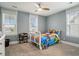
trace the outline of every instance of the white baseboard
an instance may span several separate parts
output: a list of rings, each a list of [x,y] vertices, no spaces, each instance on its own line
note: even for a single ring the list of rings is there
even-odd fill
[[[79,47],[79,44],[74,43],[66,41],[61,40],[61,44],[62,43],[68,44],[72,46]]]
[[[18,44],[20,42],[18,41],[11,41],[10,44]]]

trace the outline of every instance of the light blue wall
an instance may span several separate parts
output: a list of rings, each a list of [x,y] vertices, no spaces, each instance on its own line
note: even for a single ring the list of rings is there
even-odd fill
[[[2,18],[1,11],[1,7],[0,9],[0,32],[2,29],[1,30],[2,27]]]
[[[42,33],[46,32],[46,17],[44,16],[38,16],[38,30],[42,32]]]
[[[5,9],[7,8],[1,8],[0,13],[1,11],[0,15],[1,14],[0,18],[1,16],[0,23],[2,26],[2,12],[13,14],[15,14],[14,11],[16,10]],[[9,41],[13,41],[18,40],[17,37],[17,35],[9,35],[4,38],[9,39],[11,40]],[[5,10],[6,10],[6,11],[5,12]],[[2,28],[1,29],[2,31]]]
[[[39,16],[38,19],[38,30],[42,32],[47,32],[49,28],[61,30],[62,32],[61,39],[69,42],[78,43],[79,45],[79,38],[70,37],[66,36],[66,11],[62,11],[60,12],[59,12],[55,14],[45,17],[46,16]],[[17,20],[17,31],[18,33],[16,34],[23,32],[27,32],[28,34],[29,30],[29,13],[18,11]],[[5,37],[11,39],[11,41],[14,41],[18,40],[18,36],[16,35],[11,35],[13,36],[9,36]],[[79,5],[71,8],[69,9],[73,9],[79,10]],[[1,16],[1,12],[0,15],[0,24],[2,24],[1,21],[2,23]],[[76,8],[77,8],[78,9],[76,9]]]
[[[47,29],[54,29],[61,30],[62,31],[61,38],[63,41],[65,39],[66,27],[66,15],[65,11],[60,11],[62,12],[59,12],[55,14],[51,15],[47,17]]]
[[[54,29],[58,29],[62,31],[61,39],[65,41],[66,41],[79,44],[79,38],[75,37],[71,37],[66,35],[66,31],[67,33],[66,28],[66,10],[64,11],[62,11],[52,15],[48,16],[47,17],[47,29],[51,28]],[[67,9],[68,10],[75,11],[79,11],[79,5],[75,6],[71,8]],[[74,34],[74,33],[73,32],[73,34]]]
[[[6,36],[6,39],[9,38],[11,42],[12,41],[18,41],[19,39],[18,38],[18,34],[21,33],[28,33],[29,31],[29,13],[18,11],[17,14],[17,35],[14,35]]]
[[[18,13],[17,13],[17,35],[10,35],[10,36],[6,36],[6,39],[10,39],[10,41],[17,41],[18,40],[18,33],[23,33],[23,32],[29,33],[29,13],[23,12],[22,11],[17,11]],[[38,16],[38,29],[39,29],[39,31],[41,31],[41,32],[45,32],[46,29],[45,29],[45,25],[47,25],[45,24],[45,17],[44,16]],[[0,19],[0,24],[2,24],[2,19]],[[5,7],[4,10],[10,10],[5,8]],[[0,18],[1,18],[1,13],[0,13]],[[0,11],[1,12],[1,11]]]
[[[26,32],[27,34],[29,31],[29,13],[18,11],[17,18],[17,32],[20,33]]]
[[[10,39],[10,41],[18,41],[19,40],[17,35],[8,35],[10,36],[6,36],[5,39]]]
[[[21,33],[28,33],[29,31],[29,13],[25,13],[25,12],[18,11],[17,14],[17,35],[13,35],[7,36],[6,37],[7,40],[9,37],[10,41],[18,41],[19,39],[18,38],[18,34]]]
[[[18,18],[17,23],[17,27],[18,33],[23,33],[24,32],[29,33],[29,13],[18,11],[18,15],[17,20]],[[46,28],[45,30],[45,25],[46,21],[45,23],[45,17],[43,16],[39,16],[38,14],[38,30],[42,32],[45,32]]]
[[[66,35],[66,41],[79,44],[79,38],[77,37],[71,37]],[[68,9],[68,11],[73,12],[79,12],[79,5],[75,6],[71,8]],[[74,34],[74,33],[73,32],[73,34]]]

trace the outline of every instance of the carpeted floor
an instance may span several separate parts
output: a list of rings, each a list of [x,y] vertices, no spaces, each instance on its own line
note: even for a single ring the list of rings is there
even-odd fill
[[[31,44],[29,43],[24,43],[22,44],[18,44],[10,45],[10,46],[6,48],[6,56],[79,56],[79,48],[71,46],[66,44],[60,43],[49,47],[49,48],[42,50],[40,50]]]

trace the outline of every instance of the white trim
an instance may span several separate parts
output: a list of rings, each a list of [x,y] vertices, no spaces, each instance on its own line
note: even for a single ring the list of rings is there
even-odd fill
[[[66,41],[61,40],[61,43],[64,43],[72,46],[79,47],[79,44],[74,43]]]
[[[17,34],[17,27],[18,17],[17,19],[18,12],[16,10],[16,36]]]
[[[18,44],[20,42],[18,41],[11,41],[10,44]]]

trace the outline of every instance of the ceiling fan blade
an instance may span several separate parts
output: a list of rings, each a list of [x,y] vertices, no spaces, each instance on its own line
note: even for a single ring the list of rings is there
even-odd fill
[[[35,12],[42,11],[49,11],[50,9],[45,7],[43,8],[41,7],[41,3],[35,3],[34,5],[39,9],[35,10]]]
[[[51,9],[47,8],[42,8],[43,10],[47,10],[47,11]]]
[[[35,3],[34,5],[38,8],[40,7],[39,4]]]

